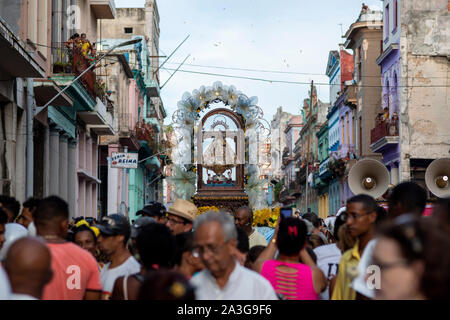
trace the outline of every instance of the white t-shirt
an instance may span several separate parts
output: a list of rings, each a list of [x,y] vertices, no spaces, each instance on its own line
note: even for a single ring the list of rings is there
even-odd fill
[[[12,293],[10,297],[10,300],[40,300],[30,295],[24,294],[20,294]]]
[[[113,291],[115,282],[118,277],[130,275],[140,272],[141,268],[140,264],[138,262],[135,258],[131,256],[124,263],[117,267],[110,269],[110,263],[105,264],[101,271],[102,295],[102,299],[109,299]]]
[[[9,279],[1,264],[0,265],[0,300],[10,300],[11,290]]]
[[[253,232],[250,234],[249,239],[249,247],[250,249],[255,246],[258,245],[267,246],[268,244],[267,240],[266,239],[257,229],[253,228]]]
[[[220,289],[217,284],[216,280],[207,269],[200,272],[191,279],[190,282],[195,288],[196,300],[276,300],[278,299],[274,290],[270,282],[259,274],[242,266],[236,262],[235,267],[230,276],[224,288]]]
[[[34,223],[33,220],[28,226],[28,235],[31,236],[35,236],[37,235],[37,231]]]
[[[372,258],[375,246],[377,242],[377,239],[371,239],[368,243],[364,249],[359,262],[358,267],[358,275],[351,284],[351,287],[357,292],[371,299],[375,299],[375,290],[368,287],[366,281],[366,275],[368,275],[367,269],[372,261]]]
[[[334,242],[333,244],[326,245],[320,246],[314,249],[313,250],[316,255],[317,259],[317,265],[322,271],[328,280],[329,281],[333,276],[337,274],[339,264],[342,254]],[[319,294],[319,300],[329,300],[329,286],[328,284],[326,290]]]

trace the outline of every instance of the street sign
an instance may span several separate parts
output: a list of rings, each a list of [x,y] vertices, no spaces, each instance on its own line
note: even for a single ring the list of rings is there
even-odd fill
[[[111,162],[111,168],[124,168],[137,169],[138,165],[138,153],[112,153]]]

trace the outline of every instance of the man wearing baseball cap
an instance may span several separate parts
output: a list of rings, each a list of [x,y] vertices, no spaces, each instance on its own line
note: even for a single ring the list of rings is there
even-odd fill
[[[110,262],[106,264],[101,271],[102,293],[102,299],[110,299],[114,286],[115,281],[118,277],[130,275],[140,272],[141,267],[137,260],[132,256],[127,247],[127,243],[131,232],[131,228],[127,217],[120,214],[113,214],[102,218],[101,222],[96,226],[100,230],[100,234],[98,238],[98,243],[101,249],[108,257]]]
[[[157,223],[164,224],[165,222],[166,209],[164,205],[158,202],[156,202],[152,201],[141,210],[140,210],[136,212],[136,216],[149,217],[155,219]]]
[[[166,225],[172,232],[175,235],[177,235],[184,232],[188,232],[192,231],[192,227],[193,223],[197,216],[198,210],[196,206],[192,203],[188,201],[181,199],[177,199],[167,212]]]

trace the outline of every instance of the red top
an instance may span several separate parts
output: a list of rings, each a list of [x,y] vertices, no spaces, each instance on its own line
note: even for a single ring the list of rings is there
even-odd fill
[[[51,252],[53,277],[50,283],[47,284],[44,289],[42,300],[83,300],[85,295],[86,290],[101,291],[102,288],[100,278],[100,274],[96,260],[91,253],[72,243],[68,242],[64,243],[46,243]]]
[[[289,300],[318,300],[318,295],[314,289],[312,277],[312,271],[310,267],[301,263],[290,263],[273,260],[269,260],[264,263],[261,271],[261,275],[268,279],[277,293],[281,294]],[[294,272],[284,272],[279,270],[279,266],[284,266],[297,270]]]

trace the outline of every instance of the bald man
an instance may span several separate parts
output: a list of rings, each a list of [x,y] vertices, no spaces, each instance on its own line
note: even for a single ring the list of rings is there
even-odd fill
[[[249,236],[249,241],[250,249],[257,245],[267,246],[267,241],[264,236],[260,233],[254,228],[252,227],[253,221],[253,212],[251,208],[247,206],[244,206],[239,208],[236,212],[234,216],[235,221],[235,225],[241,228],[246,231],[248,238]]]
[[[51,253],[43,240],[33,237],[25,237],[14,242],[8,250],[4,263],[4,268],[8,275],[12,291],[10,300],[41,300],[44,287],[52,279],[53,275],[51,264]]]

